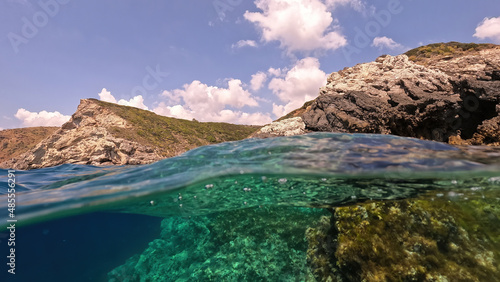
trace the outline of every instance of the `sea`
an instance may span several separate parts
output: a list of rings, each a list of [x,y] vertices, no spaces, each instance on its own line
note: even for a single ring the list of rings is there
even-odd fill
[[[365,274],[374,270],[363,266],[363,261],[357,261],[357,268],[346,268],[340,257],[340,237],[328,260],[329,273],[319,272],[312,233],[321,231],[320,224],[336,226],[336,235],[354,234],[333,220],[341,218],[338,211],[366,209],[379,205],[392,205],[388,211],[393,212],[404,201],[416,201],[423,206],[442,207],[440,211],[454,217],[450,207],[481,207],[481,213],[470,211],[470,217],[461,215],[453,220],[459,228],[453,234],[467,231],[468,237],[481,238],[479,244],[489,240],[485,247],[470,255],[485,272],[468,281],[500,280],[497,274],[500,255],[500,216],[500,148],[480,146],[456,147],[436,142],[388,135],[366,134],[312,133],[306,135],[260,139],[249,139],[200,147],[178,156],[147,165],[102,167],[70,164],[26,171],[0,169],[0,281],[325,281],[337,271],[340,281],[354,281],[363,277],[368,281],[384,281]],[[446,281],[446,274],[439,274],[439,266],[426,264],[415,270],[441,276],[442,280],[430,280],[429,276],[415,276],[416,281]],[[355,229],[371,223],[365,212],[349,215]],[[434,228],[430,225],[414,224],[409,233],[427,234],[425,228]],[[402,238],[387,227],[383,233],[375,235]],[[453,256],[441,247],[442,240],[436,238],[439,254]],[[392,257],[392,249],[377,250],[377,255]],[[391,218],[382,214],[377,219],[389,227]],[[454,264],[460,273],[465,257]],[[454,241],[453,248],[458,254],[462,246]],[[477,275],[465,268],[463,275]],[[395,271],[381,265],[378,269]],[[429,217],[431,222],[440,216]],[[360,273],[346,273],[347,269]],[[385,278],[397,277],[389,273]],[[423,246],[415,249],[416,255]]]

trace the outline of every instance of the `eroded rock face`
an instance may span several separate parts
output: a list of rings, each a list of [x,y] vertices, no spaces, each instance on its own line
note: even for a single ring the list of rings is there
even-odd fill
[[[302,116],[307,130],[318,131],[359,133],[380,133],[448,142],[450,138],[463,144],[487,144],[500,145],[500,48],[481,51],[477,54],[434,62],[430,61],[426,67],[410,61],[406,55],[380,57],[374,62],[362,64],[331,74],[325,87],[321,88],[319,96]]]
[[[163,159],[155,149],[134,142],[115,137],[107,130],[111,127],[130,128],[126,121],[109,110],[100,106],[91,100],[83,99],[75,113],[70,120],[51,136],[40,143],[32,150],[20,156],[2,164],[0,166],[18,169],[33,169],[58,165],[66,163],[93,165],[117,165],[149,163]]]

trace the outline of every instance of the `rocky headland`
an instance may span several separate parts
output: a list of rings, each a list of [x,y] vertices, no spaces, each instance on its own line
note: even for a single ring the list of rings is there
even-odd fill
[[[435,44],[418,48],[398,56],[383,55],[373,62],[361,64],[332,73],[328,78],[327,85],[321,88],[318,98],[308,103],[303,107],[274,123],[271,128],[281,128],[273,133],[271,129],[264,127],[255,137],[281,136],[295,134],[295,128],[304,128],[302,132],[319,131],[333,132],[390,134],[445,142],[462,145],[500,145],[500,46],[489,44],[465,44],[453,42],[445,44]],[[292,131],[285,130],[293,123]]]
[[[82,99],[80,105],[69,121],[31,149],[0,164],[0,167],[26,170],[54,166],[67,163],[90,165],[132,165],[152,163],[167,157],[172,157],[199,146],[244,139],[259,128],[258,127],[228,124],[224,123],[205,123],[194,121],[183,120],[159,116],[149,111],[104,102],[93,99]]]

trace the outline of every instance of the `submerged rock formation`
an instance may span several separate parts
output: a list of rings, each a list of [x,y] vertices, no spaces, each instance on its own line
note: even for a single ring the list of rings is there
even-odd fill
[[[429,55],[423,59],[412,57],[417,63],[410,60],[407,55],[391,56],[382,56],[370,63],[361,64],[333,73],[328,77],[327,85],[321,88],[319,96],[300,111],[306,131],[322,131],[333,132],[390,134],[460,144],[483,144],[500,145],[500,46],[490,45],[475,49],[479,45],[471,44],[466,51],[453,51],[446,55]],[[455,47],[465,45],[459,43],[441,44],[451,50]]]
[[[500,281],[500,268],[498,261],[500,257],[499,214],[495,199],[465,201],[459,204],[446,199],[436,200],[407,200],[371,203],[345,207],[335,209],[331,217],[324,217],[316,227],[307,229],[306,236],[309,242],[308,263],[317,281]]]
[[[83,99],[71,119],[51,136],[41,142],[32,150],[3,164],[2,167],[9,167],[17,169],[33,169],[58,165],[66,163],[94,165],[119,165],[149,163],[162,159],[161,155],[154,148],[143,145],[133,141],[117,138],[109,131],[110,126],[125,129],[133,127],[128,122],[110,110],[91,100]]]
[[[128,259],[124,264],[113,269],[108,275],[109,281],[315,281],[306,265],[306,257],[307,243],[304,239],[304,233],[307,225],[326,214],[320,210],[285,207],[263,207],[251,209],[228,211],[217,214],[187,218],[177,217],[165,218],[162,222],[161,238],[151,242],[145,251]]]

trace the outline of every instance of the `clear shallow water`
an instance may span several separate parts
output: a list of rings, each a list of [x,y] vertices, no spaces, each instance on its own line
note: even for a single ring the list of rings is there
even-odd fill
[[[230,247],[223,256],[219,251],[228,242],[240,242],[239,249],[254,247],[263,250],[267,246],[282,246],[282,250],[297,255],[293,262],[304,260],[307,246],[303,237],[308,224],[328,214],[325,208],[356,205],[366,202],[390,201],[413,198],[428,201],[470,201],[487,199],[490,204],[497,204],[500,185],[500,154],[493,149],[473,148],[460,149],[439,143],[384,135],[360,135],[317,133],[307,135],[259,140],[254,139],[197,148],[180,156],[148,165],[123,167],[99,167],[67,165],[30,171],[19,171],[15,173],[17,188],[16,218],[18,226],[49,224],[57,218],[107,211],[167,217],[163,224],[161,242],[145,251],[150,253],[157,249],[169,249],[164,255],[183,263],[162,270],[175,272],[170,279],[166,276],[153,280],[155,273],[133,272],[121,267],[122,276],[115,273],[110,279],[122,280],[128,276],[132,282],[142,275],[153,275],[148,278],[153,281],[193,280],[192,273],[209,280],[219,278],[209,275],[216,265],[220,270],[226,262],[228,269],[240,269],[226,261]],[[281,234],[275,230],[267,235],[272,242],[264,240],[248,242],[248,236],[223,237],[206,234],[204,244],[196,243],[196,237],[185,235],[196,226],[204,225],[206,230],[218,230],[225,220],[234,216],[232,226],[223,230],[238,229],[238,225],[246,225],[248,230],[265,234],[269,228],[260,229],[251,226],[273,226],[273,222],[289,221],[285,215],[302,224],[297,231],[291,227],[275,226],[276,230],[291,228],[304,242],[298,246],[285,248],[272,234]],[[297,277],[307,277],[307,271],[298,267],[292,270],[278,264],[274,274],[254,274],[247,276],[221,275],[226,281],[285,277],[284,281]],[[0,202],[0,222],[3,230],[8,224],[6,188],[8,171],[0,170],[1,197]],[[167,238],[174,238],[178,234],[185,234],[178,245],[185,253],[169,245]],[[205,244],[211,241],[219,242],[218,253]],[[224,256],[224,263],[214,264],[213,257]],[[192,258],[194,253],[200,253],[200,248],[204,249],[205,257]],[[194,266],[205,271],[199,274],[192,268],[189,275],[185,270]],[[255,270],[266,264],[264,259],[261,265],[246,266]],[[137,261],[130,261],[131,268],[137,268]],[[261,256],[246,254],[255,261]],[[274,252],[270,251],[261,258],[268,258]],[[253,225],[247,222],[247,218],[253,218]],[[121,234],[113,234],[118,239]]]

